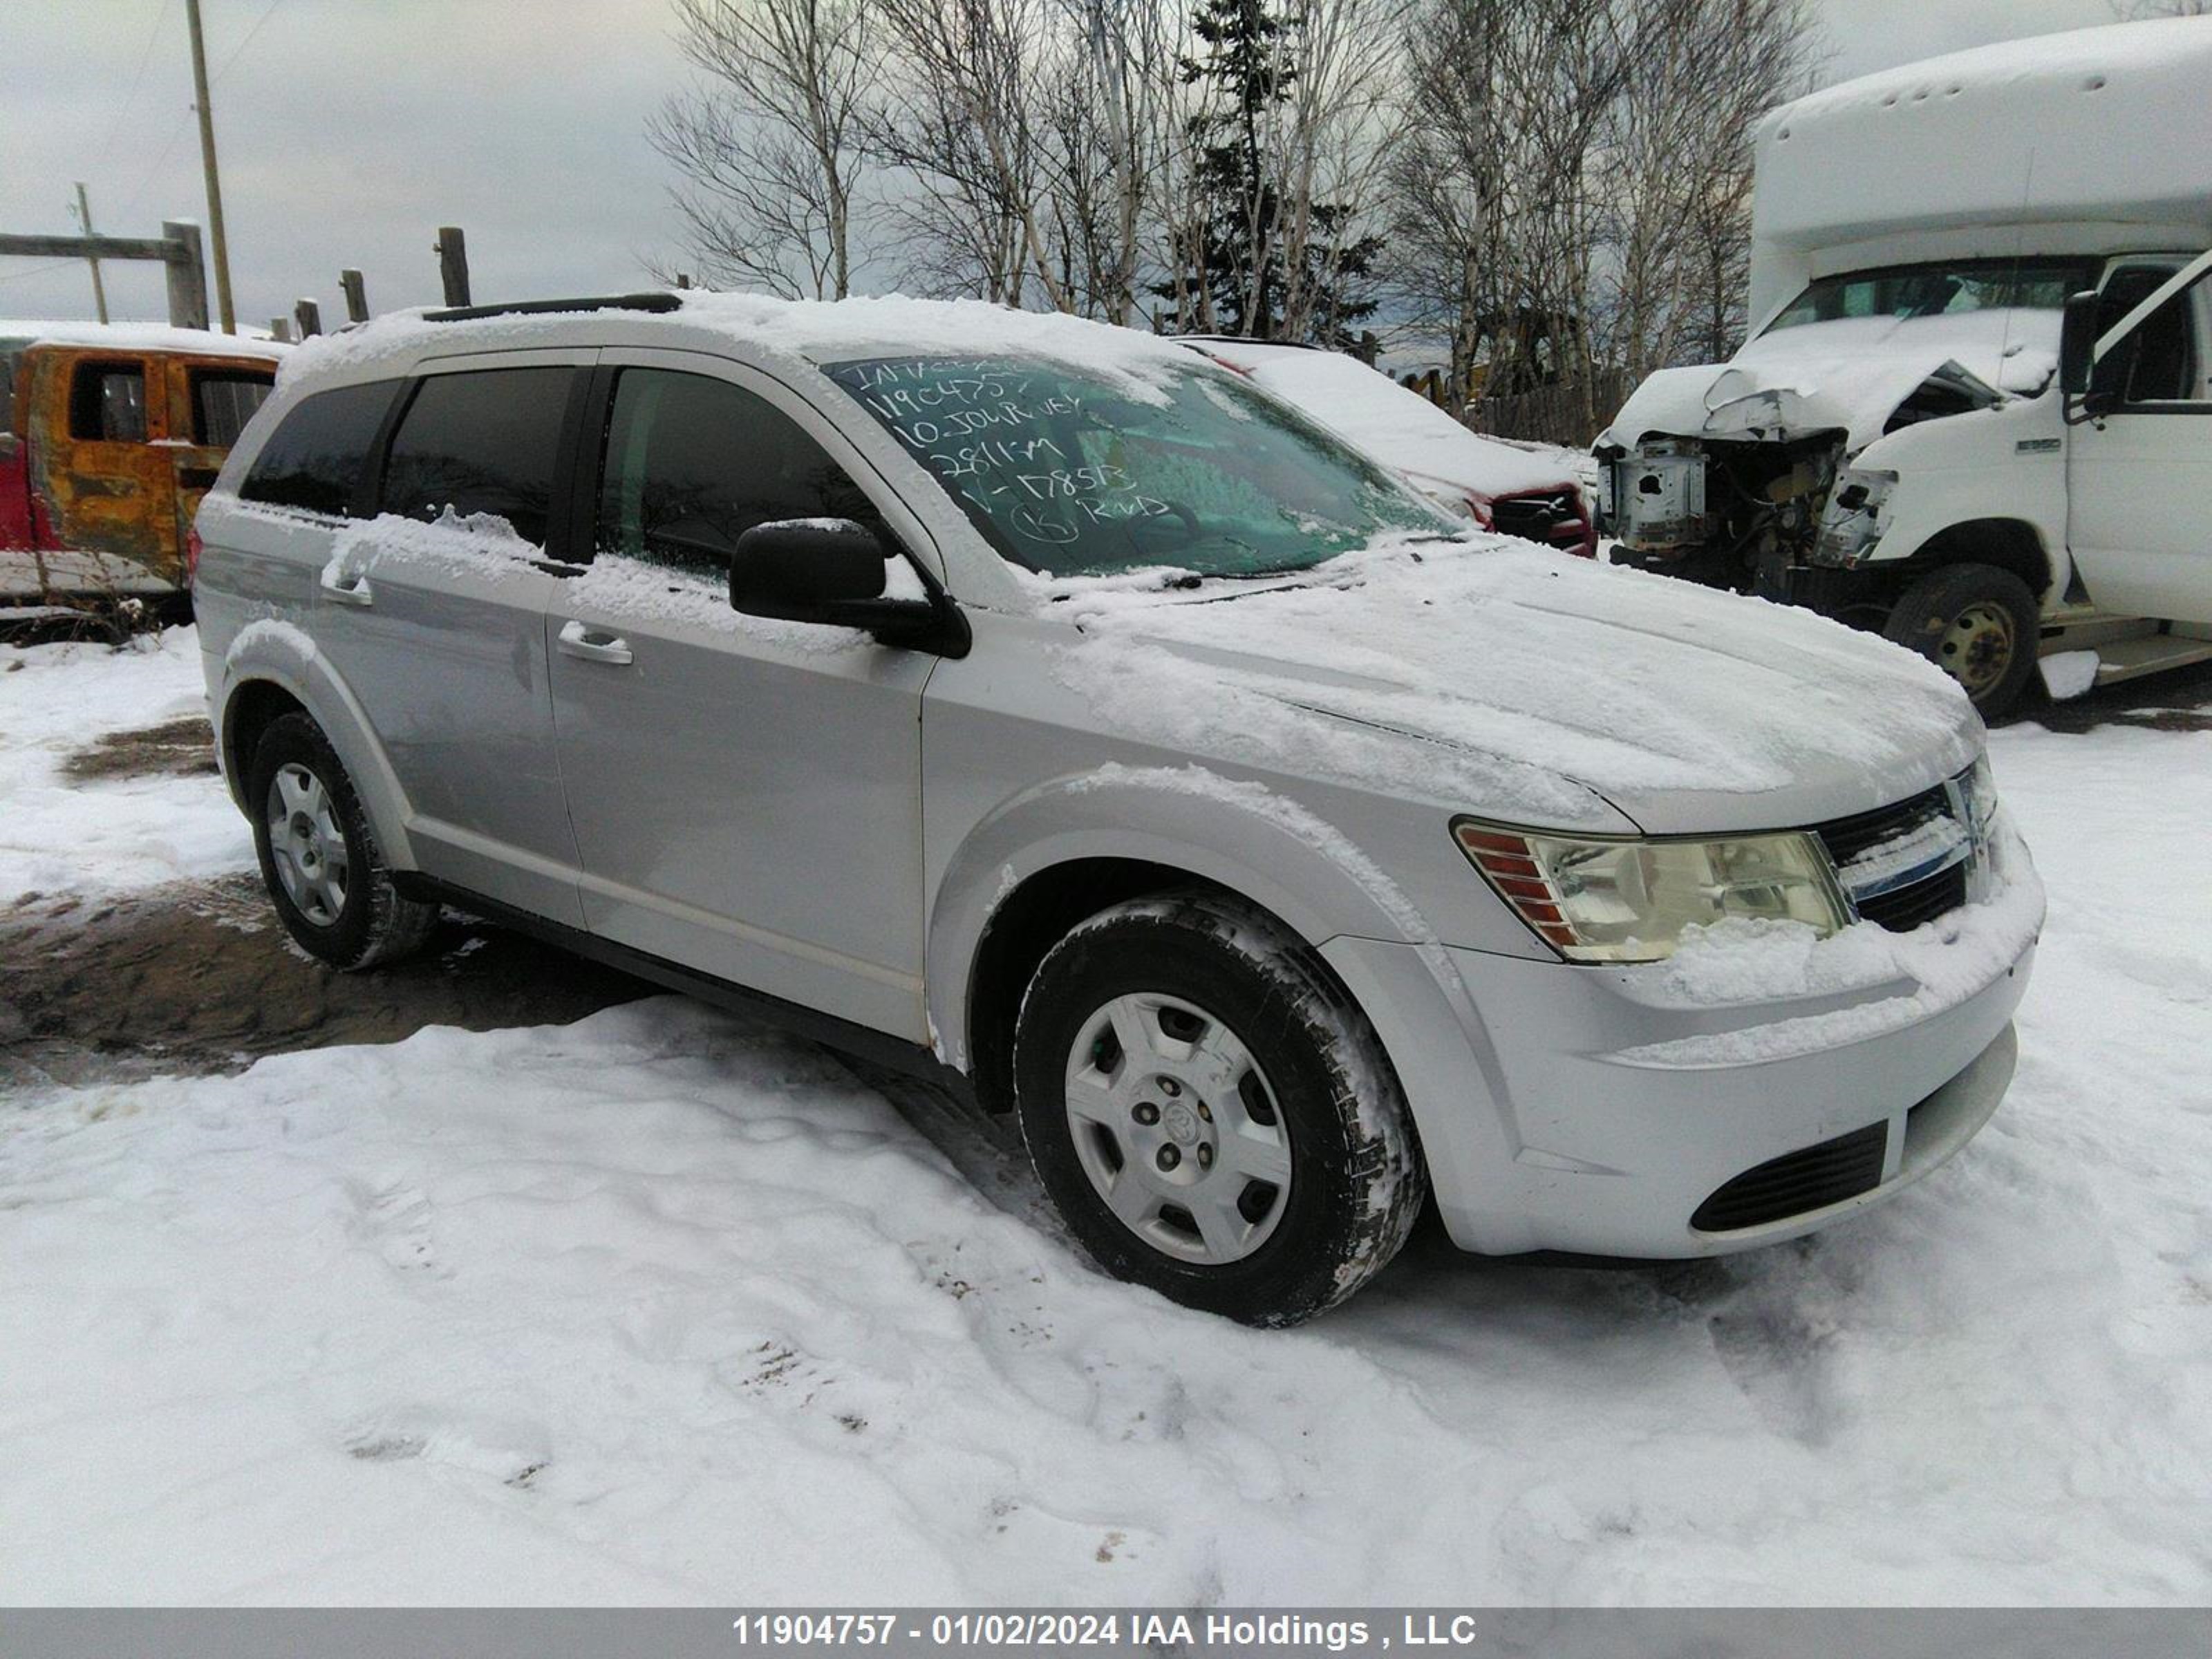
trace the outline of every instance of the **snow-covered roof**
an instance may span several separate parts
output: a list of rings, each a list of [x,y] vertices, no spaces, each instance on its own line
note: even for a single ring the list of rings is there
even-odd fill
[[[1520,491],[1557,488],[1571,480],[1548,459],[1478,436],[1432,403],[1357,360],[1336,352],[1264,343],[1209,340],[1194,343],[1200,350],[1246,373],[1254,383],[1399,471],[1492,498]]]
[[[191,330],[142,322],[101,323],[87,320],[55,319],[0,320],[0,341],[29,342],[82,347],[237,356],[257,356],[279,362],[290,349],[286,343],[252,335],[227,335],[211,331]]]
[[[1829,247],[1909,230],[2071,222],[2206,228],[2212,210],[2212,16],[2131,22],[2012,40],[1882,71],[1819,91],[1773,111],[1759,127],[1754,237],[1778,248]]]
[[[1060,314],[1018,310],[977,300],[931,301],[896,295],[829,301],[787,301],[760,295],[681,290],[676,309],[660,312],[613,308],[589,311],[611,332],[635,340],[645,333],[704,332],[820,363],[882,355],[1030,355],[1143,383],[1155,382],[1164,372],[1190,372],[1198,360],[1173,342],[1144,332]],[[295,348],[287,365],[286,380],[410,358],[434,345],[455,349],[526,346],[565,337],[585,311],[515,313],[458,322],[434,321],[416,309],[386,313],[364,325],[313,338]]]

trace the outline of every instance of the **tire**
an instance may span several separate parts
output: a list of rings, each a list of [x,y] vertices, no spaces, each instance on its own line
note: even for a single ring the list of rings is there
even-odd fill
[[[2015,702],[2034,673],[2039,653],[2041,616],[2035,596],[2019,577],[1992,566],[1967,563],[1938,568],[1910,585],[1892,608],[1883,631],[1887,638],[1923,655],[1959,681],[1985,720],[2003,714]]]
[[[1410,1116],[1393,1073],[1365,1019],[1303,944],[1258,912],[1210,895],[1133,900],[1085,921],[1047,954],[1030,982],[1017,1021],[1014,1062],[1017,1105],[1024,1139],[1040,1179],[1078,1241],[1106,1271],[1185,1304],[1255,1325],[1279,1328],[1315,1316],[1352,1295],[1396,1256],[1421,1212],[1428,1185]]]
[[[439,907],[400,896],[346,772],[320,728],[303,712],[273,720],[260,737],[251,757],[246,797],[263,878],[281,919],[294,939],[316,958],[343,971],[363,969],[404,957],[419,948],[438,919]]]

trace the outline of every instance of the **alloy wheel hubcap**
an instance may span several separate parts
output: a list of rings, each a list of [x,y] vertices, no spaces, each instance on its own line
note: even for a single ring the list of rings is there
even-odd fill
[[[336,821],[331,795],[320,780],[302,764],[292,763],[280,768],[271,783],[266,805],[270,845],[276,872],[288,899],[309,922],[319,927],[334,926],[344,909],[349,865],[343,834]]]
[[[1985,691],[2002,681],[2010,665],[2014,649],[2014,626],[2009,614],[2001,606],[1985,603],[1967,606],[1954,617],[1940,646],[1940,662],[1972,695]]]
[[[1291,1180],[1291,1146],[1274,1091],[1246,1046],[1224,1023],[1194,1004],[1160,994],[1138,993],[1115,998],[1094,1012],[1080,1026],[1066,1067],[1066,1111],[1079,1162],[1095,1190],[1124,1226],[1152,1248],[1182,1261],[1218,1266],[1249,1257],[1271,1237],[1285,1211]]]

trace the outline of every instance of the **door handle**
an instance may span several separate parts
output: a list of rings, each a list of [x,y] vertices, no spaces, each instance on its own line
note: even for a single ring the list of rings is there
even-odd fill
[[[374,605],[373,592],[368,579],[360,574],[339,574],[326,571],[321,578],[320,587],[323,593],[335,603],[368,609]]]
[[[626,665],[634,660],[634,653],[624,639],[605,629],[592,627],[577,620],[570,620],[560,629],[556,644],[562,653],[584,659]]]

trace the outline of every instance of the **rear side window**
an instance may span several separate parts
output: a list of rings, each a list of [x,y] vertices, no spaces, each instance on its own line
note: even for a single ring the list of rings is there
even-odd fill
[[[864,494],[832,458],[788,416],[750,391],[714,378],[670,371],[635,368],[621,372],[611,413],[598,521],[597,547],[682,570],[726,576],[738,538],[761,523],[791,519],[848,518],[874,524],[878,517]]]
[[[273,377],[246,371],[192,371],[189,374],[194,441],[198,445],[227,448],[234,444],[248,421],[267,398],[273,388]]]
[[[139,362],[81,362],[74,370],[70,390],[70,420],[71,437],[81,440],[143,443],[147,438],[144,369]]]
[[[240,491],[244,499],[331,516],[344,516],[352,511],[355,495],[371,448],[397,390],[398,382],[385,381],[336,389],[306,398],[285,416],[257,458]]]
[[[422,380],[398,428],[385,465],[380,510],[430,521],[449,509],[460,515],[490,514],[505,519],[522,539],[544,545],[558,446],[573,371],[564,366],[457,373]]]

